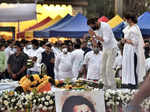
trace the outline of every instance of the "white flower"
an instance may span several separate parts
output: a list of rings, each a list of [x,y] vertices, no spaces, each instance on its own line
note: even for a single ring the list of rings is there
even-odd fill
[[[119,105],[119,102],[116,102],[116,105]]]
[[[26,96],[27,101],[28,99],[31,100],[32,98],[32,96],[28,94]]]
[[[50,104],[47,102],[45,102],[45,105],[48,106]]]
[[[47,107],[44,106],[42,110],[45,111],[47,110]]]
[[[36,100],[34,98],[33,102],[36,103]]]
[[[20,103],[19,107],[22,108],[22,105]]]
[[[5,108],[1,108],[2,111],[6,109]]]
[[[47,110],[52,110],[53,108],[53,106],[51,106],[47,108],[49,109]]]
[[[7,99],[9,97],[7,95],[3,95],[5,96],[3,97]]]
[[[44,101],[45,101],[45,98],[43,96],[41,100]]]
[[[109,107],[111,105],[108,101],[106,105]]]
[[[4,100],[4,104],[7,106],[9,102],[6,100]]]
[[[21,93],[21,96],[24,96],[24,93]]]
[[[25,102],[25,105],[29,104],[27,103],[29,102]]]
[[[44,106],[41,104],[40,103],[39,108],[42,108]]]
[[[46,96],[46,99],[49,100],[50,100],[50,96]]]
[[[53,104],[53,100],[49,100],[51,101],[48,103]]]
[[[0,102],[2,102],[2,99],[0,97]]]
[[[32,91],[30,94],[32,97],[34,95]]]
[[[12,99],[11,102],[15,102],[15,99]]]
[[[15,109],[17,109],[17,106],[15,106]]]

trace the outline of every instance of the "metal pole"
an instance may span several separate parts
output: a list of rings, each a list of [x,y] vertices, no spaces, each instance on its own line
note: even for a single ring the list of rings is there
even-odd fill
[[[123,14],[123,0],[115,0],[115,14],[119,14],[121,17]]]
[[[115,0],[115,16],[118,12],[118,0]]]

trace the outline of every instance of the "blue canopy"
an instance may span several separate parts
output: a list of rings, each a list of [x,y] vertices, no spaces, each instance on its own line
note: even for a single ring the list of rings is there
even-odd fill
[[[59,25],[64,24],[66,23],[64,22],[66,22],[72,18],[73,17],[69,14],[67,15],[62,19],[55,24],[45,29],[38,31],[34,31],[34,37],[49,37],[49,31],[58,27]]]
[[[114,28],[112,29],[115,36],[115,38],[119,39],[123,37],[123,32],[122,31],[125,27],[125,25],[123,21],[122,23],[121,23]]]
[[[143,36],[146,37],[150,36],[150,12],[146,12],[144,13],[140,16],[138,18],[138,25],[141,30]]]
[[[65,37],[76,38],[80,38],[84,36],[84,34],[88,33],[89,27],[87,24],[87,18],[81,14],[77,14],[76,16],[72,17],[69,21],[64,24],[62,24],[56,27],[49,31],[49,37]]]

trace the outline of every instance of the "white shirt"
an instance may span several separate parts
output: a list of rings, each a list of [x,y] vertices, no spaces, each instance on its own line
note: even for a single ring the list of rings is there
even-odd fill
[[[72,60],[71,58],[73,66],[72,69],[73,75],[76,77],[78,77],[79,71],[81,69],[83,61],[84,53],[85,52],[81,49],[78,49],[74,50],[71,54],[71,56]]]
[[[42,60],[41,50],[39,48],[35,50],[34,49],[30,49],[29,52],[30,52],[29,57],[35,57],[36,56],[37,57],[37,61],[35,62],[33,67],[28,70],[40,72],[41,68],[40,69],[41,58]]]
[[[56,58],[55,65],[56,72],[55,76],[56,74],[56,79],[61,80],[68,79],[66,78],[71,78],[72,80],[73,77],[72,70],[71,55],[70,53],[64,54],[63,53],[59,54]]]
[[[103,38],[104,42],[102,42],[103,48],[104,50],[111,49],[117,47],[117,42],[115,38],[111,28],[107,23],[101,22],[101,24],[99,30],[95,31],[96,35],[97,35]]]
[[[61,53],[61,50],[56,47],[52,46],[51,50],[52,49],[53,50],[55,57]]]
[[[39,52],[41,52],[41,54],[46,50],[42,47],[39,47]]]
[[[10,56],[10,55],[14,54],[13,48],[11,48],[8,46],[5,50],[6,60],[6,64],[8,60]]]
[[[33,53],[31,53],[31,49],[32,48],[28,49],[25,47],[24,46],[23,52],[29,56],[29,55]]]
[[[100,68],[102,60],[102,53],[100,52],[97,54],[96,55],[93,51],[89,51],[91,52],[88,52],[85,56],[83,64],[87,65],[88,70],[87,73],[87,79],[99,80],[100,78]]]

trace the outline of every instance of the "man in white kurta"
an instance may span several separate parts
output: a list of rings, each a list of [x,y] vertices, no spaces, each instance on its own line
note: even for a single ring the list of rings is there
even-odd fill
[[[31,58],[36,57],[37,58],[32,68],[30,68],[27,70],[31,72],[28,74],[40,73],[41,69],[41,61],[42,57],[41,52],[39,49],[40,48],[36,49],[30,49],[28,52],[29,57]]]
[[[72,51],[71,55],[71,59],[73,66],[72,67],[72,71],[75,78],[77,78],[80,70],[83,62],[84,52],[81,48],[80,50],[80,45],[75,45],[75,49],[76,50]]]
[[[65,47],[62,49],[62,53],[61,53],[58,55],[57,56],[55,62],[55,68],[56,72],[55,70],[56,75],[55,73],[55,79],[61,80],[70,79],[72,80],[74,77],[72,73],[72,66],[71,59],[71,55],[72,54],[68,53],[67,48],[64,44]]]
[[[98,23],[96,18],[91,18],[93,19],[89,19],[87,23],[92,29],[89,30],[89,33],[91,37],[95,38],[101,42],[103,46],[102,62],[101,73],[102,77],[103,75],[104,84],[104,88],[106,89],[110,88],[115,89],[116,87],[116,86],[113,73],[113,67],[115,59],[117,52],[117,42],[115,38],[111,28],[107,23],[102,22]]]
[[[87,67],[87,77],[85,77],[89,80],[100,80],[101,76],[100,78],[100,70],[102,59],[102,53],[101,52],[95,53],[94,53],[93,49],[92,51],[88,52],[85,56],[83,64],[84,65]]]

